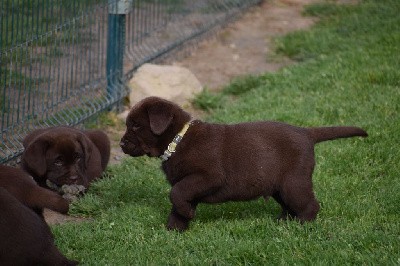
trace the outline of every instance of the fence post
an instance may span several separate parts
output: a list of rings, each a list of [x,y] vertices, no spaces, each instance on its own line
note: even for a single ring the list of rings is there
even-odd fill
[[[132,6],[132,0],[109,0],[108,3],[109,10],[108,21],[108,29],[107,52],[106,66],[107,88],[107,99],[114,99],[118,94],[118,88],[121,83],[123,75],[123,61],[125,46],[125,33],[126,15],[130,10]]]

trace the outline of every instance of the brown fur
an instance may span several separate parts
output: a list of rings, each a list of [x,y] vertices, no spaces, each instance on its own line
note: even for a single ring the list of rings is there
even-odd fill
[[[22,204],[5,189],[0,186],[0,265],[46,265],[51,266],[60,265],[77,265],[77,261],[72,261],[63,256],[54,244],[54,240],[51,232],[47,224],[37,215],[31,210]]]
[[[302,222],[314,220],[320,207],[313,193],[312,174],[314,167],[314,144],[324,140],[357,136],[368,136],[365,131],[356,127],[335,127],[303,128],[277,122],[252,122],[229,125],[206,123],[195,119],[177,147],[176,152],[161,165],[171,186],[170,199],[173,205],[168,221],[168,229],[186,230],[190,221],[194,216],[197,203],[215,203],[256,199],[261,196],[265,198],[272,196],[282,207],[281,218],[294,217]],[[132,156],[159,156],[163,154],[168,145],[191,117],[177,105],[157,97],[150,97],[143,100],[131,109],[126,121],[127,130],[121,140],[121,149]]]
[[[56,193],[45,188],[38,186],[34,180],[27,173],[20,169],[4,165],[0,165],[0,186],[6,190],[23,204],[33,210],[42,217],[43,208],[47,208],[64,214],[68,212],[69,208],[69,202]]]
[[[26,136],[23,143],[25,149],[22,155],[22,168],[28,172],[37,181],[40,186],[46,187],[46,178],[58,186],[76,184],[88,188],[91,182],[100,177],[108,164],[110,153],[110,142],[107,136],[104,132],[97,130],[84,131],[70,127],[62,126],[35,130]]]

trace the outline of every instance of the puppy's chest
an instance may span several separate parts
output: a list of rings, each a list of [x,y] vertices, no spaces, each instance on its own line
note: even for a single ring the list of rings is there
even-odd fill
[[[170,160],[166,162],[163,162],[162,166],[162,170],[163,170],[169,183],[173,185],[182,180],[185,176],[189,175],[190,171],[188,166],[181,162],[178,163],[173,161],[174,160]]]

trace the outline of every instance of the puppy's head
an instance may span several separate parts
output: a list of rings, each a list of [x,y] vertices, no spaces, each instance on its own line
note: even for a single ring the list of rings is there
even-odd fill
[[[37,136],[29,143],[27,143],[22,158],[24,165],[37,176],[45,180],[47,179],[58,186],[74,184],[88,186],[88,180],[86,176],[86,168],[92,152],[92,144],[88,138],[82,133],[75,129],[64,127],[48,129]]]
[[[124,153],[128,154],[134,157],[145,155],[152,157],[157,157],[161,155],[173,138],[181,129],[186,122],[190,120],[190,115],[181,109],[178,105],[163,99],[156,97],[148,97],[143,100],[134,106],[132,108],[126,120],[126,131],[121,140],[120,145]]]

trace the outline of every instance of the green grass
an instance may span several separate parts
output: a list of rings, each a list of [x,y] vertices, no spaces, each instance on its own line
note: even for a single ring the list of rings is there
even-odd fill
[[[170,206],[168,197],[169,187],[160,168],[160,160],[147,158],[129,158],[119,165],[108,168],[105,178],[95,183],[86,196],[73,205],[71,214],[90,217],[87,222],[75,224],[71,223],[52,227],[58,245],[64,254],[80,261],[84,265],[287,265],[398,265],[400,261],[400,161],[400,123],[400,3],[396,0],[362,1],[358,6],[339,6],[329,3],[313,5],[306,9],[307,14],[321,17],[320,23],[310,30],[293,33],[277,40],[279,52],[298,60],[299,64],[284,69],[276,73],[244,78],[228,86],[219,95],[202,95],[203,106],[210,111],[208,121],[231,123],[242,121],[277,120],[301,126],[334,125],[356,125],[365,128],[369,134],[367,139],[354,138],[321,143],[316,146],[316,167],[313,178],[315,192],[322,208],[316,221],[302,225],[294,221],[278,222],[274,219],[279,213],[279,206],[272,200],[266,203],[262,200],[211,205],[200,204],[189,230],[183,234],[166,231],[165,225]]]

